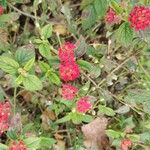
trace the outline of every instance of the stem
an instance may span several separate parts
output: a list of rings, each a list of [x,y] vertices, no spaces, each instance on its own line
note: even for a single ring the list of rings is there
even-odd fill
[[[59,34],[58,32],[56,33],[58,41],[60,46],[62,45]]]

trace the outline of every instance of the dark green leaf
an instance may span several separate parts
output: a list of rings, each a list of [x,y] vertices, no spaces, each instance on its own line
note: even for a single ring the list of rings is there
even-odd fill
[[[89,5],[86,7],[85,8],[82,13],[82,28],[85,30],[90,29],[96,22],[96,20],[97,18],[95,9],[93,5]]]
[[[107,0],[95,0],[94,5],[96,12],[98,17],[103,17],[105,14],[107,9],[108,3],[107,5]]]
[[[71,117],[71,115],[70,114],[66,115],[66,116],[62,118],[57,120],[55,123],[60,124],[58,123],[63,123],[69,121],[70,121]]]
[[[17,62],[19,62],[19,64],[23,65],[33,58],[35,57],[35,53],[33,49],[25,48],[26,47],[21,47],[19,48],[18,48],[15,54],[15,59],[16,57]]]
[[[117,41],[122,43],[123,45],[127,47],[128,46],[132,43],[133,37],[133,31],[130,26],[128,22],[124,22],[123,24],[122,22],[122,26],[121,24],[119,28],[116,32],[116,39]]]

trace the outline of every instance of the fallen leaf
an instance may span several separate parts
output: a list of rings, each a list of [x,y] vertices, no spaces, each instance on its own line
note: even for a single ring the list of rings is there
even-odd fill
[[[68,32],[66,26],[63,24],[59,24],[54,26],[54,31],[55,33],[59,33],[60,35],[64,35],[68,34]]]
[[[48,109],[46,109],[42,114],[41,116],[42,120],[42,126],[44,130],[49,130],[50,128],[49,121],[51,120],[55,120],[56,118],[55,113],[52,111]]]
[[[32,99],[32,93],[28,91],[24,90],[22,91],[20,91],[19,95],[23,97],[23,98],[26,102],[30,102]]]
[[[83,125],[82,127],[82,131],[84,135],[85,138],[84,143],[84,144],[87,149],[87,150],[89,149],[100,150],[104,150],[107,145],[108,145],[108,141],[106,136],[105,134],[105,130],[108,123],[108,120],[107,119],[103,117],[104,118],[97,118],[90,123],[86,125]]]

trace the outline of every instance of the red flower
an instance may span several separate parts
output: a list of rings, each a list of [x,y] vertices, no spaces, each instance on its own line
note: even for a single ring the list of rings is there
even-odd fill
[[[112,8],[109,8],[106,14],[105,19],[108,24],[112,24],[111,25],[120,23],[121,19]]]
[[[9,150],[27,150],[27,146],[25,145],[23,141],[18,141],[20,142],[13,141],[10,147],[9,146]]]
[[[9,128],[9,124],[8,123],[10,115],[11,109],[10,103],[8,102],[1,102],[0,105],[0,135],[4,132]]]
[[[125,139],[121,141],[121,150],[128,150],[128,147],[129,149],[132,145],[132,141],[129,139]]]
[[[81,113],[85,113],[89,110],[91,109],[92,105],[90,101],[88,101],[88,97],[83,97],[81,98],[80,98],[79,102],[78,100],[76,105],[78,105],[76,107],[77,111]]]
[[[4,11],[4,9],[1,5],[0,7],[0,16],[3,15]]]
[[[59,71],[61,79],[63,79],[65,81],[72,81],[79,77],[80,75],[80,71],[79,66],[75,63],[69,64],[71,63],[66,63],[64,64],[60,64],[59,69]]]
[[[150,8],[147,8],[143,6],[135,6],[134,8],[129,15],[129,18],[128,19],[131,24],[131,28],[132,26],[136,31],[143,30],[150,27]]]
[[[74,54],[74,50],[76,47],[73,43],[67,42],[65,43],[59,48],[58,52],[59,58],[61,62],[74,62],[75,61]]]
[[[62,91],[62,97],[67,100],[71,100],[74,99],[75,95],[77,94],[78,90],[77,88],[69,84],[63,84]]]

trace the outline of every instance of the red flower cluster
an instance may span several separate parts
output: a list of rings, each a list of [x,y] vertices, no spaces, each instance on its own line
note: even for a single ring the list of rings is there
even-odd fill
[[[61,63],[59,67],[59,71],[61,79],[65,81],[72,81],[79,77],[80,75],[80,70],[78,65],[76,64],[74,54],[74,50],[76,46],[74,44],[67,42],[59,48],[59,53],[58,51],[59,58],[61,62]]]
[[[63,84],[62,91],[62,97],[67,100],[73,100],[78,91],[79,90],[75,87],[69,84]]]
[[[76,47],[73,43],[67,42],[59,48],[58,53],[60,61],[63,62],[67,63],[70,62],[74,62],[75,60],[74,54],[74,50]]]
[[[4,11],[4,9],[1,5],[0,7],[0,16],[3,15]]]
[[[128,150],[128,147],[129,149],[132,145],[132,141],[129,139],[125,139],[121,141],[121,150]]]
[[[136,31],[143,30],[150,27],[150,8],[147,8],[143,6],[135,6],[134,8],[129,15],[129,18],[128,19],[131,24],[131,28],[132,26]]]
[[[59,69],[61,79],[63,79],[65,81],[72,81],[79,77],[80,75],[80,71],[79,66],[75,63],[69,64],[71,63],[63,63],[65,64],[60,64]]]
[[[18,141],[20,142],[13,141],[10,147],[9,146],[9,150],[27,150],[27,147],[23,141]]]
[[[5,102],[0,102],[0,136],[3,132],[7,131],[8,127],[9,129],[9,124],[8,123],[11,111],[11,107],[9,102],[7,101]]]
[[[83,97],[78,100],[80,101],[77,101],[77,103],[76,110],[81,113],[86,113],[87,111],[91,109],[92,105],[90,101],[89,102],[88,97]]]
[[[105,19],[108,24],[112,24],[111,25],[120,23],[121,19],[120,18],[112,8],[109,8],[106,14]]]

